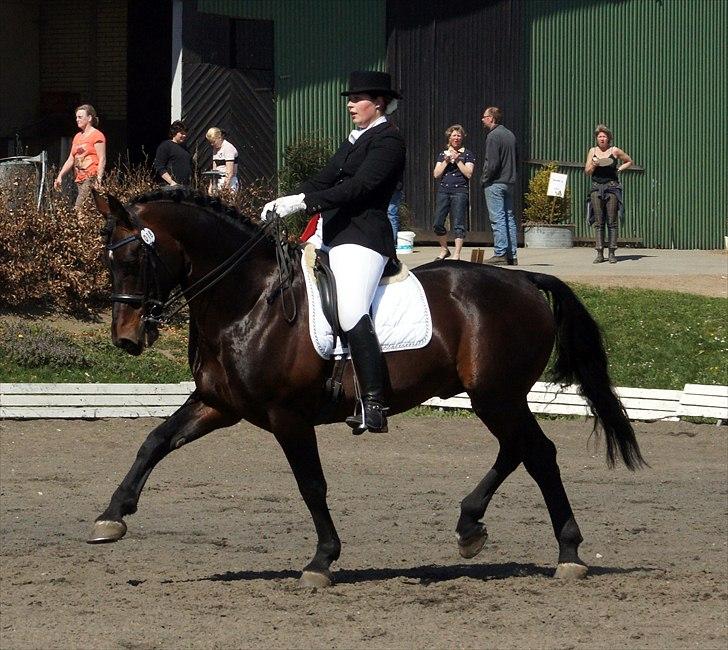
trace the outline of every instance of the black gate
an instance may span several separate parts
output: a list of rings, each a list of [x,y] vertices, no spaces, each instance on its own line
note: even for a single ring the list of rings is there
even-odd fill
[[[405,199],[412,211],[414,222],[410,226],[431,236],[434,211],[435,185],[432,175],[436,155],[446,145],[444,131],[450,124],[458,123],[464,126],[468,134],[465,145],[476,154],[475,172],[470,184],[471,207],[470,218],[471,240],[492,241],[488,215],[479,181],[485,153],[485,132],[480,120],[484,108],[492,105],[504,109],[504,125],[514,132],[522,152],[526,133],[527,64],[528,54],[522,19],[523,5],[519,0],[461,0],[456,3],[422,3],[418,0],[388,0],[387,5],[388,67],[405,97],[394,116],[406,140],[408,156],[405,178]],[[520,192],[517,192],[517,215],[520,215]]]
[[[210,127],[220,127],[239,152],[239,177],[243,183],[275,176],[276,169],[273,40],[273,21],[241,20],[196,13],[185,15],[183,54],[182,113],[189,130],[188,145],[196,160],[199,172],[211,168],[212,149],[205,139],[205,134]]]

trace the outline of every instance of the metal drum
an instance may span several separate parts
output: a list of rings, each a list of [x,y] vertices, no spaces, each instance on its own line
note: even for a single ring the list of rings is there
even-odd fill
[[[0,160],[0,195],[2,195],[2,201],[8,210],[15,210],[25,206],[39,206],[45,173],[45,151],[37,157],[19,156]]]

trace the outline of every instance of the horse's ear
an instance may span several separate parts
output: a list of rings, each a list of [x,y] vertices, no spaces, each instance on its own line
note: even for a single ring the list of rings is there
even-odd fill
[[[112,216],[118,221],[129,228],[133,228],[133,224],[130,216],[120,201],[110,194],[106,196],[98,192],[92,188],[92,194],[96,207],[100,213],[109,220]]]
[[[111,214],[111,208],[108,201],[106,197],[97,191],[97,190],[93,188],[91,190],[94,202],[97,209],[104,217],[108,218]]]

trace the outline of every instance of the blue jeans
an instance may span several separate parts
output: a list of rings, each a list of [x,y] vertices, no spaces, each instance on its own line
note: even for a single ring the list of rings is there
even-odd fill
[[[467,192],[457,193],[452,193],[438,192],[436,199],[436,207],[434,227],[435,234],[444,233],[444,224],[446,218],[449,212],[451,229],[454,238],[464,239],[467,231],[467,217],[469,205],[469,196]]]
[[[517,229],[515,217],[513,211],[513,186],[505,183],[495,183],[484,188],[484,192],[494,239],[494,254],[498,256],[505,256],[515,258],[517,254]]]
[[[395,190],[395,191],[390,200],[387,211],[388,217],[392,227],[395,245],[397,245],[397,233],[399,229],[399,207],[403,197],[403,193],[402,190]]]

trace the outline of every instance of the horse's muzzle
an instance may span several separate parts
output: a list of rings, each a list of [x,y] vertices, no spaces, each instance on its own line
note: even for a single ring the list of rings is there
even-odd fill
[[[120,348],[132,356],[139,356],[142,352],[144,348],[144,343],[140,340],[134,340],[122,337],[114,339],[114,345]]]

